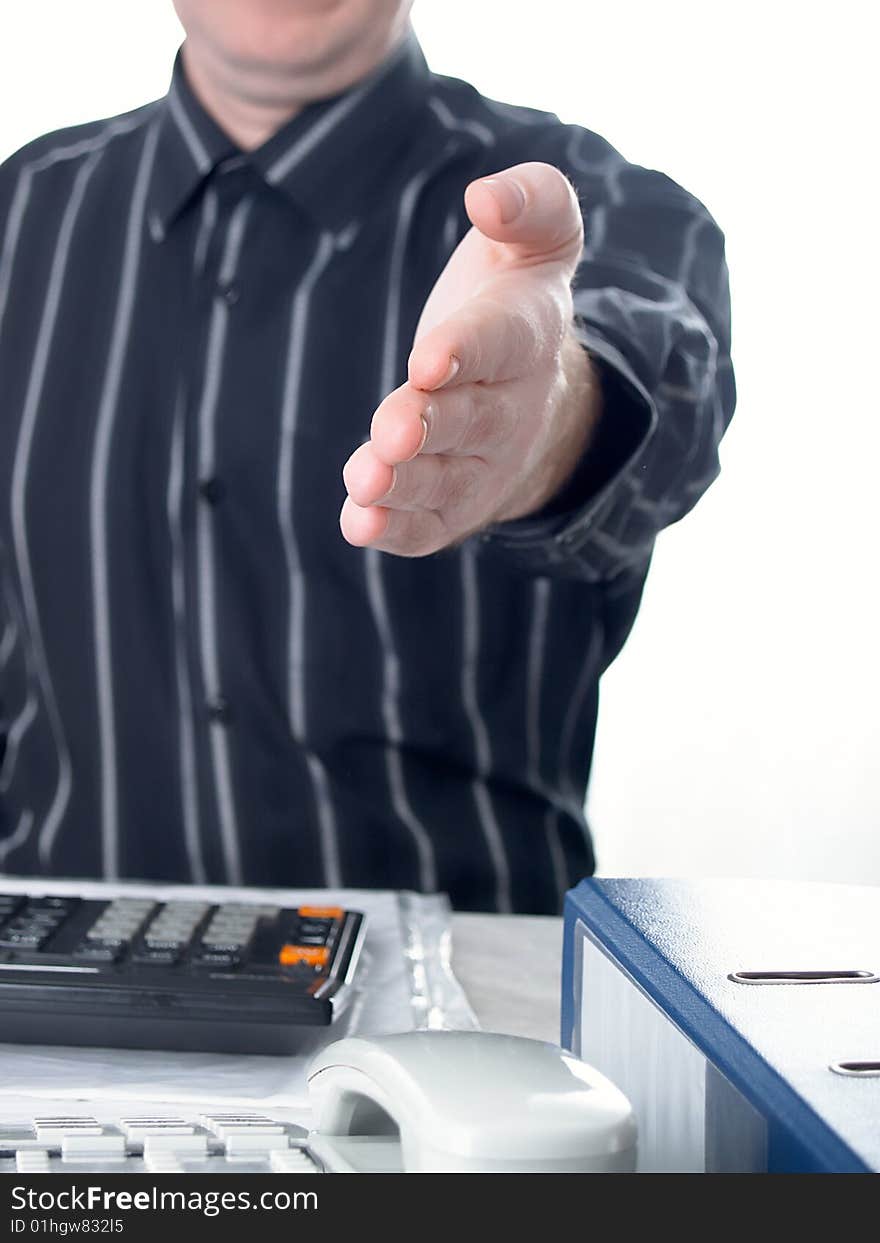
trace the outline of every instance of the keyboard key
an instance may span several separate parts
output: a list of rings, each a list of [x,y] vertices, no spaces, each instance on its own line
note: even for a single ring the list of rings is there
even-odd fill
[[[44,1150],[21,1150],[16,1153],[16,1172],[26,1174],[50,1173],[49,1154]]]
[[[276,1173],[294,1173],[298,1174],[319,1173],[318,1166],[304,1149],[298,1147],[274,1150],[270,1154],[270,1169]]]
[[[173,1153],[160,1152],[155,1154],[144,1155],[144,1163],[146,1172],[159,1174],[168,1173],[184,1173],[184,1167]]]
[[[195,1133],[195,1127],[181,1120],[169,1119],[139,1120],[121,1120],[120,1125],[129,1141],[138,1141],[143,1140],[149,1136],[162,1135],[190,1135]]]
[[[102,1126],[95,1124],[64,1122],[60,1123],[35,1124],[36,1138],[38,1142],[45,1144],[61,1144],[66,1137],[75,1134],[81,1136],[96,1137],[105,1134]]]
[[[231,1135],[226,1139],[225,1151],[228,1158],[233,1159],[245,1156],[251,1156],[258,1153],[266,1154],[274,1151],[287,1149],[289,1145],[287,1134],[266,1134],[262,1132],[247,1131]]]
[[[161,1154],[172,1154],[178,1159],[194,1160],[208,1155],[208,1137],[205,1133],[184,1135],[154,1133],[144,1138],[144,1155],[145,1159]]]
[[[218,1138],[225,1139],[246,1135],[265,1136],[287,1135],[283,1124],[266,1121],[233,1120],[225,1122],[221,1121],[216,1123],[213,1129]]]
[[[46,1125],[59,1125],[67,1123],[74,1127],[81,1126],[85,1126],[94,1127],[99,1125],[94,1117],[76,1114],[78,1115],[40,1115],[35,1117],[33,1121],[35,1126]]]
[[[90,1134],[77,1133],[65,1135],[62,1141],[62,1161],[113,1160],[124,1161],[126,1154],[125,1138],[121,1135],[113,1134],[105,1134],[94,1136]]]

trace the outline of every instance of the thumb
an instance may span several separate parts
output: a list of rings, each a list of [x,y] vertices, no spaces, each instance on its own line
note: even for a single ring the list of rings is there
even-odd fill
[[[583,244],[583,222],[577,198],[572,186],[560,170],[546,163],[532,162],[518,165],[471,183],[465,193],[465,206],[472,224],[488,238],[511,247],[513,259],[526,262],[561,261],[574,269],[579,261]]]

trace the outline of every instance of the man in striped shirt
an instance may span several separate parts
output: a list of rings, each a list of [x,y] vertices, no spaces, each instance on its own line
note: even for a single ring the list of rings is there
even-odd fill
[[[407,0],[176,0],[187,35],[167,97],[127,115],[38,138],[0,169],[0,870],[21,874],[447,890],[459,908],[551,912],[594,861],[583,808],[596,721],[598,678],[623,645],[634,618],[657,531],[689,511],[717,473],[717,446],[734,408],[723,237],[703,206],[664,176],[629,164],[597,135],[544,113],[490,102],[464,83],[430,74],[409,27]]]

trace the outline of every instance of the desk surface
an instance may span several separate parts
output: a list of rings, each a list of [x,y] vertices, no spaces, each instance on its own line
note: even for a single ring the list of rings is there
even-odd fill
[[[561,955],[563,926],[561,918],[546,916],[507,916],[457,913],[452,916],[452,967],[468,998],[483,1029],[546,1040],[558,1045],[560,1034]]]

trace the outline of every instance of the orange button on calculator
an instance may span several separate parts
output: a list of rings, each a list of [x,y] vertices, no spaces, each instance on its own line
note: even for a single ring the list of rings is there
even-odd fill
[[[301,906],[298,910],[299,916],[303,919],[319,919],[342,920],[344,913],[343,908],[330,906],[325,907],[317,906]]]
[[[329,960],[329,948],[322,946],[304,946],[289,944],[284,944],[279,953],[279,962],[285,966],[303,963],[315,966],[325,966]]]

